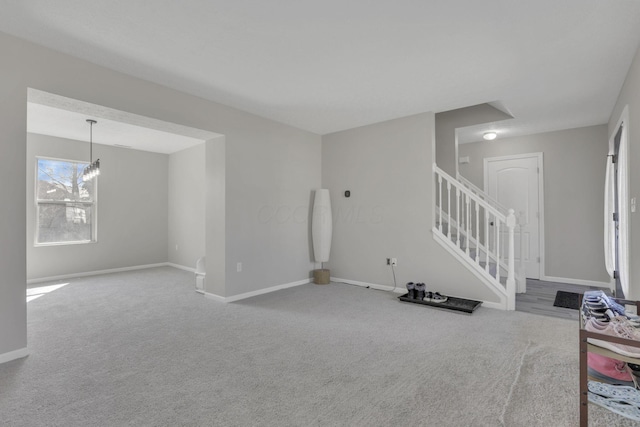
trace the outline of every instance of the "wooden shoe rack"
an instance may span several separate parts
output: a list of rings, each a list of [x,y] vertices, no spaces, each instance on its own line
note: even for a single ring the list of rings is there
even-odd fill
[[[622,344],[640,348],[640,341],[626,339],[588,331],[583,328],[585,327],[582,313],[580,313],[579,350],[580,402],[580,427],[588,427],[588,383],[589,379],[588,375],[587,356],[588,352],[596,353],[610,358],[623,361],[629,363],[640,365],[640,358],[628,357],[590,343],[588,342],[588,338],[596,339],[613,343]],[[635,305],[639,315],[640,313],[640,301],[632,301],[614,298],[615,301],[624,306]]]

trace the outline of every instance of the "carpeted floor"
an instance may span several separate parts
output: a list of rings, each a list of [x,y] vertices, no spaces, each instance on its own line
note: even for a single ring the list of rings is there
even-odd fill
[[[29,302],[29,357],[0,365],[0,425],[5,426],[490,426],[578,426],[578,377],[577,324],[572,321],[523,313],[479,308],[472,316],[398,302],[394,294],[339,284],[320,286],[310,284],[229,304],[211,301],[194,292],[192,274],[167,267],[71,280],[66,286]],[[632,426],[631,422],[591,404],[591,425]]]

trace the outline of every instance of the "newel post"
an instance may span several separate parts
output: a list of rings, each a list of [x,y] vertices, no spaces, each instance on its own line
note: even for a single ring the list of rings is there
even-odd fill
[[[507,298],[507,310],[515,310],[515,297],[516,293],[515,284],[515,253],[514,249],[515,241],[515,231],[516,221],[515,212],[513,209],[509,209],[506,219],[506,224],[508,228],[509,232],[508,261],[508,271],[506,284]]]
[[[518,218],[518,222],[520,241],[520,254],[518,272],[516,280],[517,286],[517,292],[520,293],[526,292],[526,274],[524,260],[524,252],[525,248],[524,239],[524,229],[526,225],[524,221],[524,212],[521,211]]]

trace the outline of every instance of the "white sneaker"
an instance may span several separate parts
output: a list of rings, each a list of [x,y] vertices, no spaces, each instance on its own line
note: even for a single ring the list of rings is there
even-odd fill
[[[619,316],[613,318],[610,322],[604,323],[592,318],[588,320],[585,326],[586,331],[593,332],[631,340],[640,341],[640,331],[630,325],[626,318]],[[608,349],[622,355],[630,357],[636,357],[640,358],[640,347],[636,347],[628,345],[614,343],[602,340],[592,338],[588,338],[589,342],[600,347]]]

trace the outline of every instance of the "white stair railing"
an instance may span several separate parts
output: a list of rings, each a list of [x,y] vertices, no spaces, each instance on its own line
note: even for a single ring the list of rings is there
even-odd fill
[[[509,209],[505,214],[464,184],[449,175],[434,164],[433,168],[435,187],[433,232],[440,242],[447,246],[500,296],[507,310],[515,310],[515,253],[514,249],[516,217],[513,209]],[[502,280],[501,272],[506,275],[506,280]]]
[[[459,173],[457,175],[457,180],[459,181],[474,194],[495,208],[506,216],[508,211],[507,207],[506,207],[485,192]]]
[[[524,246],[524,235],[527,224],[526,220],[526,216],[524,212],[520,212],[516,214],[518,230],[520,244],[518,248],[519,261],[516,266],[516,276],[517,292],[525,292],[526,288],[526,274],[524,262],[524,257],[519,254],[524,254],[525,247]],[[508,208],[467,179],[458,172],[457,175],[457,179],[474,194],[481,198],[495,208],[505,216],[508,214]]]

